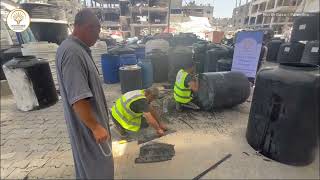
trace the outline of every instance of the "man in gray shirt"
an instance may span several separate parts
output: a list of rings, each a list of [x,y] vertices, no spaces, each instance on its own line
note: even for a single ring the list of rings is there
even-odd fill
[[[77,179],[114,179],[114,167],[111,147],[111,143],[107,105],[103,90],[97,69],[92,59],[90,48],[95,43],[99,36],[100,30],[100,23],[96,16],[88,9],[84,9],[77,13],[74,24],[74,29],[72,35],[61,44],[57,52],[56,64],[58,75],[58,80],[64,107],[64,113],[71,143],[75,166],[76,176]]]

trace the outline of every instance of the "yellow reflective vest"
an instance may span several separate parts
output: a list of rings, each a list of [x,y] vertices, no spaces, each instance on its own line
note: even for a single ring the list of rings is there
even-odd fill
[[[134,102],[138,100],[146,98],[144,91],[145,90],[135,90],[126,93],[119,98],[113,106],[112,109],[112,115],[115,120],[125,129],[136,132],[140,129],[141,122],[141,118],[143,114],[144,113],[137,113],[131,110],[130,105]]]
[[[174,88],[174,97],[175,101],[184,104],[189,103],[192,99],[192,95],[191,97],[192,92],[190,88],[185,87],[185,81],[188,74],[187,72],[182,69],[177,73],[177,75]]]

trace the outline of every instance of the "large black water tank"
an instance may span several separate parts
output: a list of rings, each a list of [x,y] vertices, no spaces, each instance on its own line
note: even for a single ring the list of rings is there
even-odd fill
[[[293,42],[291,43],[283,43],[280,47],[277,57],[277,62],[280,63],[296,63],[301,61],[302,54],[303,54],[305,44],[297,42]]]
[[[303,63],[307,63],[311,64],[320,65],[320,60],[319,45],[319,41],[310,41],[309,43],[308,41],[305,47],[301,61]]]
[[[226,48],[214,48],[212,49],[207,51],[207,57],[205,61],[204,70],[204,72],[216,72],[217,67],[217,63],[219,59],[227,58],[230,57],[230,53],[228,49]]]
[[[169,63],[169,68],[168,79],[169,83],[174,84],[176,78],[177,72],[185,66],[185,65],[193,62],[192,55],[192,49],[188,47],[178,46],[170,50],[169,51],[168,55]]]
[[[295,63],[288,63],[273,67],[268,67],[259,71],[256,81],[246,134],[247,141],[254,149],[260,152],[264,155],[270,158],[283,163],[295,165],[301,165],[311,163],[314,159],[315,155],[315,151],[319,129],[319,112],[320,108],[319,104],[320,80],[319,68],[314,65]]]
[[[291,35],[291,42],[302,41],[308,41],[319,40],[319,13],[309,13],[308,16],[296,16],[293,25],[293,27]]]
[[[45,59],[40,61],[34,56],[18,56],[3,65],[3,69],[8,81],[8,83],[13,94],[18,108],[23,111],[28,111],[45,107],[49,106],[56,103],[58,99],[49,64]]]
[[[199,79],[199,91],[195,94],[197,102],[202,109],[207,110],[211,110],[215,108],[220,108],[231,107],[242,103],[249,97],[250,93],[250,87],[248,79],[243,73],[237,72],[210,72],[206,73],[200,74]]]
[[[217,61],[217,67],[216,72],[231,71],[232,67],[233,59],[228,58],[230,59],[225,58],[227,59],[221,59]]]
[[[20,56],[22,56],[21,47],[12,47],[12,48],[0,50],[0,62],[1,60],[0,65],[1,63],[0,72],[0,80],[6,80],[6,78],[3,71],[2,66],[2,65],[11,60],[15,57]]]
[[[193,45],[193,57],[196,67],[196,72],[199,73],[203,73],[204,71],[205,62],[206,56],[207,46],[207,42],[205,41],[200,41],[202,42],[198,42],[194,44]]]
[[[168,55],[160,50],[156,49],[155,49],[146,55],[146,59],[150,59],[152,63],[153,69],[153,78],[154,82],[158,83],[162,82],[166,82],[168,79]]]
[[[273,62],[277,62],[277,58],[278,52],[280,48],[280,47],[283,42],[282,40],[271,40],[267,45],[268,50],[267,53],[266,61]]]
[[[136,65],[132,65],[128,66],[124,66],[119,68],[119,72],[121,89],[121,93],[123,94],[130,91],[143,89],[142,88],[142,72],[141,67],[140,67]]]

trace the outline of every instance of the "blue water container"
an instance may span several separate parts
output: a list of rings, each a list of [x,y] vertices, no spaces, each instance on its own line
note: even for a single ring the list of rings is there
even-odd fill
[[[116,83],[120,82],[119,77],[119,56],[116,55],[104,54],[101,57],[101,61],[103,74],[103,78],[105,83],[110,84]]]
[[[145,59],[145,47],[137,47],[136,49],[135,47],[135,52],[137,60],[139,61],[141,59]]]
[[[134,65],[137,64],[137,59],[135,54],[121,54],[120,57],[120,66],[130,65]]]
[[[153,83],[153,67],[151,62],[150,59],[142,59],[138,62],[138,66],[140,66],[142,70],[142,87],[145,89],[151,87]]]

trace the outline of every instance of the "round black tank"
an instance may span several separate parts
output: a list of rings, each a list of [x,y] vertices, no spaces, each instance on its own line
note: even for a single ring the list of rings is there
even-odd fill
[[[232,67],[233,59],[221,59],[217,61],[217,70],[215,71],[220,72],[227,71],[231,71]]]
[[[320,13],[318,12],[316,13],[308,13],[307,16],[294,16],[294,20],[293,27],[290,40],[293,42],[294,41],[308,41],[319,40],[319,27]]]
[[[302,63],[306,63],[311,64],[320,65],[320,60],[319,45],[319,41],[309,41],[311,42],[307,42],[301,61]]]
[[[4,64],[3,68],[8,81],[8,83],[13,94],[18,108],[23,111],[28,111],[43,108],[55,104],[58,100],[57,92],[56,91],[51,72],[50,67],[48,62],[44,60],[39,60],[34,56],[17,56],[12,60]]]
[[[193,58],[196,65],[196,72],[199,73],[203,73],[204,71],[205,62],[206,56],[207,47],[207,43],[205,40],[204,42],[200,41],[202,42],[198,42],[194,44],[193,45]]]
[[[222,108],[231,107],[242,103],[249,97],[250,93],[250,87],[249,82],[247,78],[243,73],[237,72],[212,72],[200,74],[199,79],[199,91],[195,95],[197,103],[202,109],[209,111],[216,108]]]
[[[204,70],[204,72],[216,72],[217,67],[217,63],[219,59],[226,58],[228,57],[230,53],[228,49],[224,48],[213,48],[215,49],[208,50],[207,53],[207,57],[205,61]]]
[[[278,52],[282,43],[284,43],[280,40],[271,40],[267,45],[268,50],[267,54],[266,61],[271,62],[277,62],[277,58]]]
[[[320,81],[319,67],[310,64],[290,63],[274,67],[268,67],[259,71],[256,82],[247,128],[246,137],[248,142],[253,148],[271,159],[284,163],[294,165],[305,165],[311,163],[315,157],[315,151],[319,129],[319,103]]]
[[[277,62],[280,63],[296,63],[301,61],[302,53],[303,55],[304,47],[305,45],[301,43],[297,42],[294,42],[290,43],[283,43],[280,47],[277,57]]]
[[[193,59],[192,58],[192,49],[187,47],[178,46],[170,50],[169,51],[168,57],[169,59],[169,70],[168,77],[169,83],[174,84],[178,71],[184,67],[186,63],[192,63]]]
[[[150,59],[152,63],[153,69],[153,81],[157,83],[164,82],[166,82],[168,79],[168,55],[162,51],[158,49],[155,49],[146,55],[146,59]]]
[[[124,66],[119,68],[119,74],[120,78],[121,90],[122,94],[123,94],[130,91],[143,89],[142,88],[142,72],[141,67],[140,67],[136,65],[132,65],[128,66]]]

